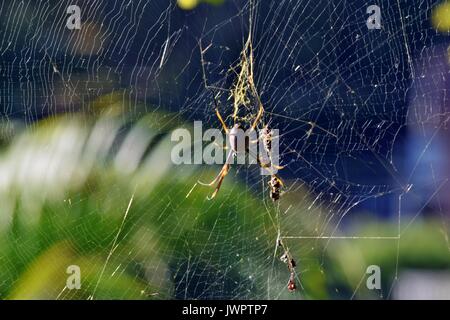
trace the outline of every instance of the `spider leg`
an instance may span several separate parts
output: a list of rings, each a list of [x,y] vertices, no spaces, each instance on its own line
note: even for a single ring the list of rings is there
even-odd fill
[[[262,168],[264,169],[271,168],[272,166],[276,169],[280,169],[284,168],[284,166],[282,167],[273,165],[270,163],[262,163],[259,157],[258,156],[257,161],[258,165]],[[283,187],[285,186],[283,181],[278,175],[274,173],[269,169],[268,169],[271,173],[271,175],[275,177],[281,185]]]
[[[275,169],[280,170],[278,169],[282,169],[285,167],[281,167],[273,165],[269,163],[269,164],[258,161],[259,166],[264,169],[268,169],[271,174],[271,175],[276,177],[279,182],[284,186],[284,184],[280,177],[274,173],[269,169],[268,168],[274,167]]]
[[[205,183],[199,180],[197,181],[200,185],[207,186],[211,186],[215,184],[218,180],[220,180],[222,175],[224,171],[229,170],[226,167],[230,164],[226,163],[224,165],[217,176],[209,183]]]
[[[218,118],[221,123],[224,130],[226,134],[228,134],[229,130],[226,125],[217,107],[216,108],[216,114]]]
[[[264,111],[264,107],[263,107],[262,103],[259,103],[259,110],[257,115],[251,127],[252,130],[254,130],[258,124],[262,116]]]
[[[258,165],[262,168],[266,169],[271,167],[271,163],[270,162],[266,163],[265,163],[261,161],[261,157],[258,157],[257,160]]]
[[[271,158],[269,163],[262,163],[261,158],[259,161],[261,167],[265,168],[272,167],[278,170],[281,170],[285,168],[285,166],[274,165],[272,162],[272,160]]]
[[[230,150],[226,159],[226,161],[219,173],[210,183],[205,183],[199,180],[197,182],[201,185],[206,186],[210,186],[214,185],[218,180],[219,182],[219,184],[218,185],[220,189],[221,180],[225,177],[229,170],[230,165],[230,161],[234,154],[234,150]]]
[[[219,191],[222,183],[227,174],[228,174],[229,170],[229,164],[226,163],[224,166],[224,170],[225,169],[220,175],[219,181],[215,189],[215,190],[211,196],[206,199],[210,200],[214,199]]]
[[[228,150],[228,148],[229,147],[220,145],[215,141],[212,142],[212,143],[219,148],[222,148],[224,150]]]
[[[254,140],[250,140],[249,142],[250,144],[254,144],[258,142],[259,142],[259,141],[261,138],[261,136],[259,137],[258,138]]]
[[[217,181],[217,185],[212,195],[207,197],[208,200],[213,200],[219,191],[223,181],[227,174],[228,174],[230,166],[230,162],[235,153],[233,150],[230,150],[227,157],[226,161],[219,173],[210,183],[206,183],[199,181],[201,180],[196,181],[201,185],[206,186],[213,186]]]

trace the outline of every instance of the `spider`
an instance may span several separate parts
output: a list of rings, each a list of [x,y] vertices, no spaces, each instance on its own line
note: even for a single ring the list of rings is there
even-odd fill
[[[223,181],[229,171],[230,165],[232,158],[236,157],[238,153],[237,147],[238,145],[238,133],[241,126],[239,123],[235,123],[230,130],[225,123],[217,107],[216,110],[216,115],[229,139],[230,150],[226,158],[226,161],[218,175],[209,183],[205,183],[198,181],[199,184],[206,186],[212,186],[217,183],[216,187],[212,195],[207,200],[212,200],[216,196],[219,191]],[[257,115],[250,129],[254,131],[263,114],[264,109],[261,103]],[[265,167],[266,165],[262,164],[259,159],[257,161],[260,166]],[[246,151],[248,151],[248,146],[246,146]]]
[[[206,74],[204,55],[211,45],[204,49],[202,47],[201,40],[199,43],[203,81],[205,88],[211,91],[215,107],[215,113],[229,139],[230,150],[226,158],[226,161],[219,173],[210,183],[197,182],[205,186],[212,186],[217,183],[216,187],[212,195],[207,199],[212,200],[219,191],[223,181],[229,171],[231,159],[237,156],[238,136],[239,129],[243,129],[240,122],[243,120],[248,123],[252,123],[249,129],[251,132],[255,130],[263,117],[264,112],[264,108],[253,80],[253,62],[252,31],[252,14],[249,22],[250,27],[248,37],[241,53],[240,64],[240,70],[238,74],[233,67],[230,69],[236,72],[237,76],[235,83],[231,90],[227,90],[213,86],[208,86]],[[234,123],[231,129],[227,126],[219,111],[219,103],[216,95],[215,90],[231,91],[230,98],[233,98],[233,112],[232,116]],[[269,157],[269,163],[263,163],[257,155],[256,157],[258,165],[262,168],[272,167],[271,154],[272,131],[266,125],[262,131],[263,146]],[[271,197],[274,201],[278,200],[283,182],[277,175],[271,173],[271,178],[269,185],[271,192]],[[247,112],[241,119],[238,115],[242,109],[248,110],[255,105],[259,108],[256,115]],[[246,140],[245,151],[250,154],[249,143],[254,143],[259,141],[250,141]],[[283,167],[274,166],[278,169]]]
[[[219,111],[219,103],[217,97],[214,93],[214,90],[225,90],[220,88],[209,86],[207,83],[204,54],[210,47],[203,49],[199,40],[204,86],[211,91],[215,107],[215,113],[229,139],[230,150],[226,158],[225,163],[217,176],[209,183],[205,183],[198,181],[199,184],[206,186],[212,186],[217,183],[215,190],[208,199],[213,200],[219,191],[223,181],[229,171],[231,160],[238,155],[238,135],[239,129],[244,129],[241,124],[240,120],[248,121],[254,117],[246,113],[245,117],[240,119],[238,115],[241,107],[248,108],[254,101],[258,106],[258,111],[249,129],[251,131],[255,131],[263,116],[264,112],[264,108],[256,88],[253,81],[253,53],[250,33],[241,55],[241,69],[239,73],[234,86],[231,90],[231,96],[233,100],[234,111],[232,115],[234,125],[229,129]],[[267,124],[262,131],[263,147],[269,155],[270,163],[263,163],[258,156],[256,157],[258,165],[262,168],[266,168],[271,167],[271,147],[272,131],[268,129]],[[280,178],[272,174],[273,179],[277,179],[279,186],[268,183],[273,193],[277,193],[283,184]],[[245,149],[249,154],[249,143],[255,143],[259,140],[253,141],[246,140]]]

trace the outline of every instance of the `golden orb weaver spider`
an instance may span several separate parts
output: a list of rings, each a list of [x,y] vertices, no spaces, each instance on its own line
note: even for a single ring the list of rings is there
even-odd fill
[[[226,158],[225,163],[217,176],[209,183],[205,183],[198,181],[199,184],[206,186],[212,186],[217,183],[214,192],[208,199],[213,199],[219,191],[224,179],[227,175],[229,171],[232,158],[237,156],[238,151],[237,147],[238,143],[238,132],[241,127],[238,115],[239,111],[242,106],[246,107],[250,104],[252,99],[258,106],[258,111],[249,129],[255,131],[262,118],[264,113],[264,108],[253,81],[253,51],[251,37],[251,32],[249,32],[249,36],[241,53],[240,70],[234,86],[231,90],[231,96],[233,100],[234,111],[232,117],[235,124],[229,129],[219,111],[219,103],[214,90],[219,90],[222,88],[213,87],[208,85],[206,75],[204,55],[211,45],[204,49],[199,41],[202,68],[203,80],[205,88],[211,91],[215,107],[215,113],[229,139],[230,150]],[[272,132],[266,124],[262,131],[261,139],[262,138],[265,151],[269,154],[270,163],[262,163],[258,155],[256,158],[258,165],[262,168],[267,168],[272,167],[271,154],[271,148]],[[275,174],[271,174],[271,178],[269,182],[270,192],[270,196],[273,201],[279,200],[281,194],[280,190],[284,185],[281,179]],[[253,118],[253,116],[245,115],[246,120]],[[246,143],[246,152],[249,152],[249,148]],[[284,167],[274,166],[278,169],[282,169]],[[254,143],[258,141],[248,141]]]

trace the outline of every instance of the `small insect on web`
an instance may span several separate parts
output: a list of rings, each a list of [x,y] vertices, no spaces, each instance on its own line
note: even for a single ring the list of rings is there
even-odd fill
[[[232,71],[236,73],[237,77],[233,86],[230,90],[226,90],[208,85],[206,75],[204,54],[210,47],[202,48],[201,40],[199,43],[202,68],[203,80],[205,88],[211,91],[215,107],[215,113],[229,139],[230,150],[226,158],[225,163],[217,176],[209,183],[198,181],[199,184],[206,186],[212,186],[217,184],[212,195],[207,198],[210,200],[215,198],[220,189],[223,181],[229,172],[231,160],[237,156],[238,152],[237,148],[238,144],[238,133],[240,129],[247,129],[243,127],[242,123],[251,123],[249,129],[251,133],[256,130],[260,122],[263,121],[264,108],[254,82],[253,69],[252,22],[252,9],[249,18],[249,33],[245,44],[240,56],[240,60],[239,65],[240,71],[236,72],[236,68],[231,68]],[[229,99],[233,99],[233,126],[229,129],[219,111],[219,102],[218,98],[219,94],[215,92],[217,90],[231,91]],[[272,165],[272,144],[273,132],[267,124],[263,128],[261,137],[265,151],[269,156],[269,162],[263,163],[258,155],[256,159],[259,166],[264,169],[271,168],[281,169],[282,167]],[[284,185],[281,179],[275,173],[271,173],[271,178],[268,184],[270,188],[270,195],[273,201],[279,200],[281,193],[281,189]],[[259,142],[246,140],[245,143],[245,149],[246,153],[250,153],[249,144]],[[256,105],[258,109],[256,114],[252,111]]]
[[[265,151],[269,158],[269,163],[261,166],[264,167],[273,167],[277,169],[282,169],[285,167],[273,165],[272,154],[272,149],[273,131],[269,127],[269,123],[261,130],[261,137]],[[279,200],[281,195],[281,190],[284,186],[283,182],[276,174],[272,173],[268,184],[270,188],[270,198],[274,201]]]
[[[284,253],[283,254],[280,258],[280,260],[288,266],[288,269],[290,273],[289,279],[287,287],[290,292],[296,291],[297,287],[295,279],[295,272],[296,262],[293,258],[289,250],[284,244],[280,237],[279,239],[278,237],[277,244],[280,248],[281,247]]]

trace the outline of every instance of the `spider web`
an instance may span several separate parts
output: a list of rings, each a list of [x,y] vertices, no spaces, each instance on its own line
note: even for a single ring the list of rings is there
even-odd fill
[[[101,272],[93,274],[94,280],[80,290],[90,298],[96,298],[103,281],[126,274],[145,283],[143,297],[158,291],[161,297],[206,299],[211,298],[299,298],[313,296],[314,288],[301,285],[304,277],[327,274],[327,250],[343,240],[384,241],[395,248],[393,256],[396,268],[383,295],[389,298],[398,278],[398,260],[402,233],[413,224],[423,208],[438,197],[447,179],[433,163],[421,164],[436,136],[431,128],[439,115],[438,128],[445,127],[448,110],[434,110],[431,97],[438,94],[446,102],[446,86],[432,88],[423,80],[434,61],[446,61],[445,37],[436,33],[429,23],[434,1],[374,1],[382,10],[381,30],[369,30],[366,25],[368,4],[357,1],[259,1],[229,0],[219,6],[200,4],[194,11],[182,11],[174,1],[50,1],[5,1],[0,5],[1,108],[5,140],[10,140],[20,131],[34,131],[40,119],[74,114],[61,128],[63,133],[75,123],[75,131],[97,126],[76,116],[79,112],[95,112],[95,100],[102,96],[116,97],[120,116],[103,118],[104,131],[117,139],[101,162],[115,165],[119,172],[130,171],[149,180],[131,180],[128,192],[123,192],[123,183],[113,183],[108,192],[97,197],[98,203],[114,197],[121,208],[109,224],[113,231],[99,239],[98,245],[104,252],[87,264],[100,260]],[[221,112],[228,126],[232,126],[233,101],[228,92],[236,83],[236,76],[242,66],[241,53],[251,32],[254,83],[265,110],[262,123],[280,130],[280,160],[284,168],[279,173],[286,185],[281,201],[273,203],[268,195],[267,176],[261,176],[256,166],[233,166],[215,200],[207,201],[205,195],[213,191],[190,182],[175,185],[179,176],[188,175],[210,179],[220,170],[220,166],[170,166],[170,184],[158,179],[158,166],[143,168],[145,163],[128,168],[126,141],[134,132],[128,121],[137,122],[146,115],[170,111],[163,119],[178,117],[188,124],[201,119],[204,127],[220,128],[215,113],[211,91],[204,87],[202,66],[209,84],[217,88]],[[346,227],[364,220],[366,210],[396,221],[394,233],[360,234]],[[287,293],[288,269],[279,258],[287,249],[297,262],[295,277],[299,291]],[[82,30],[68,30],[65,26],[67,6],[76,4],[82,9]],[[422,142],[406,162],[408,129]],[[161,181],[149,203],[143,200],[148,193],[143,182]],[[433,174],[428,186],[417,185],[424,166]],[[362,278],[345,297],[352,298],[359,292],[366,268],[359,270]],[[150,241],[140,247],[130,247],[127,236],[134,233],[140,242]],[[67,299],[75,295],[62,284],[56,298]],[[76,181],[92,192],[87,173]],[[75,188],[74,194],[81,205],[89,196]],[[250,106],[244,115],[253,120],[258,108]],[[445,65],[431,77],[445,77],[449,67]],[[77,240],[70,237],[71,231],[60,231],[75,248]],[[131,270],[133,265],[145,265],[144,271]],[[111,291],[110,297],[127,297],[126,293],[116,294]],[[141,224],[152,219],[151,224],[141,231]],[[283,240],[284,247],[277,246],[277,240]],[[437,209],[444,216],[444,208]]]

